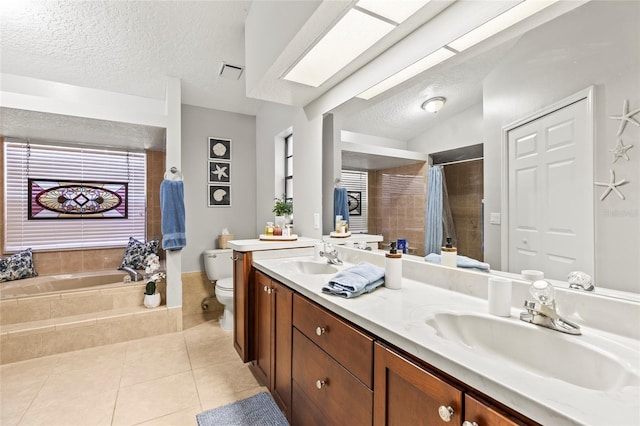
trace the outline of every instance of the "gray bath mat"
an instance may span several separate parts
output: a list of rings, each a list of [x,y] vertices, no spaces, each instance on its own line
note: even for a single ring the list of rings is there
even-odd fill
[[[290,426],[283,414],[277,406],[271,396],[267,392],[263,392],[251,397],[214,409],[206,411],[196,415],[197,422],[199,426]]]

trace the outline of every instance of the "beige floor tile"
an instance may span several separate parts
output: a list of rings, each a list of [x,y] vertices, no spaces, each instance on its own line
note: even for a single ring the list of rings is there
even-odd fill
[[[184,338],[180,333],[171,334],[142,339],[131,343],[128,348],[123,370],[121,386],[124,387],[192,370]]]
[[[196,341],[187,342],[187,347],[191,363],[193,369],[197,369],[211,365],[226,363],[232,361],[240,361],[240,357],[233,346],[231,339],[225,336],[223,337],[203,339]]]
[[[119,392],[114,413],[113,426],[132,425],[164,416],[192,407],[198,401],[198,397],[192,371],[182,373],[130,386],[122,387]]]
[[[0,424],[4,426],[16,425],[27,409],[33,401],[54,368],[60,355],[52,356],[18,362],[0,366]]]
[[[201,405],[209,408],[223,405],[234,400],[234,395],[243,393],[259,386],[258,382],[250,371],[248,366],[243,364],[239,359],[236,361],[232,361],[222,364],[213,365],[198,369],[193,370]]]
[[[37,398],[20,421],[20,426],[69,426],[73,425],[92,426],[110,425],[113,413],[116,391],[112,390],[107,392],[91,394],[92,393],[68,395],[60,395],[56,398]]]
[[[197,424],[196,415],[203,411],[199,404],[183,410],[145,422],[139,424],[139,426],[196,426]]]
[[[63,353],[59,355],[59,360],[53,372],[57,373],[72,370],[91,369],[98,368],[101,370],[120,370],[124,362],[127,348],[126,343],[112,344]]]

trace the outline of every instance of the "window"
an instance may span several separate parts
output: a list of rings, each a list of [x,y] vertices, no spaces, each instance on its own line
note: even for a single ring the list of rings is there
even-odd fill
[[[347,189],[349,204],[349,230],[353,233],[368,233],[368,173],[363,171],[341,170],[341,185]]]
[[[289,134],[284,141],[285,165],[284,163],[285,171],[284,177],[285,181],[284,183],[285,191],[285,199],[291,201],[293,200],[293,135]]]
[[[146,154],[142,152],[129,152],[121,150],[82,147],[67,145],[30,144],[20,141],[9,140],[4,143],[5,185],[4,191],[5,207],[5,251],[10,252],[29,248],[40,250],[125,246],[130,236],[144,241],[146,226]],[[49,219],[29,220],[29,178],[63,182],[118,182],[127,183],[127,218],[91,219]]]

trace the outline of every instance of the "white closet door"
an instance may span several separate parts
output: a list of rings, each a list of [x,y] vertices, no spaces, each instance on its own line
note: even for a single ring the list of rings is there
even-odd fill
[[[574,270],[581,270],[593,275],[594,232],[593,215],[593,165],[590,160],[593,147],[587,139],[588,111],[586,98],[578,101],[509,131],[508,135],[509,185],[509,272],[519,272],[524,269],[535,269],[544,271],[546,277],[565,280],[568,273]]]

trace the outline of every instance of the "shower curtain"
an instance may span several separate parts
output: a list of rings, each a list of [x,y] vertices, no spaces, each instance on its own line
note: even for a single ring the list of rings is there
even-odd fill
[[[455,246],[456,239],[455,230],[449,204],[445,177],[442,166],[429,166],[428,173],[427,203],[426,212],[425,247],[424,252],[425,256],[431,253],[435,253],[440,254],[441,248],[445,243],[447,237],[451,237]]]

